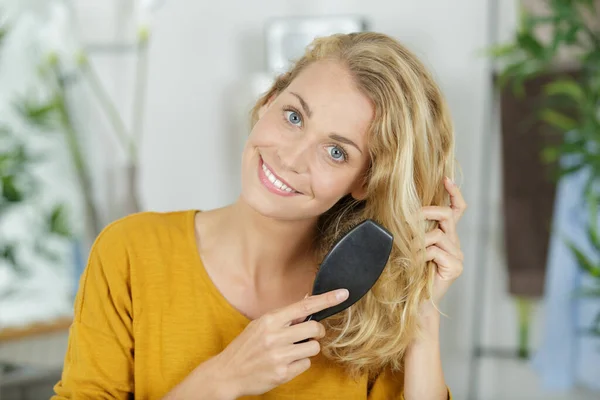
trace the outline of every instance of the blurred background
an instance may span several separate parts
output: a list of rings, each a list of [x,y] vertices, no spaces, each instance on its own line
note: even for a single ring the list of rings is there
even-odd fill
[[[236,200],[239,190],[239,155],[248,131],[248,114],[255,100],[315,36],[372,29],[389,34],[413,50],[433,72],[449,102],[456,128],[457,158],[463,170],[459,182],[469,207],[458,228],[466,258],[464,273],[443,301],[442,347],[445,376],[457,400],[600,399],[600,241],[597,212],[600,166],[600,1],[588,0],[404,0],[203,1],[147,0],[0,0],[0,399],[47,399],[60,375],[77,284],[94,237],[107,224],[132,212],[214,208]]]

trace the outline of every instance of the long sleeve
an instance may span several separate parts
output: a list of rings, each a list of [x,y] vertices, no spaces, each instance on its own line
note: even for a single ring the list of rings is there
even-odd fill
[[[401,372],[393,372],[388,369],[386,369],[379,375],[373,383],[369,391],[368,400],[404,400],[403,392],[404,380],[404,374]]]
[[[369,392],[368,400],[405,400],[403,393],[404,381],[404,374],[401,372],[393,372],[386,368],[375,380]],[[452,400],[452,395],[448,389],[448,400]]]
[[[54,388],[56,394],[51,400],[74,399],[124,399],[131,398],[134,391],[133,378],[133,360],[134,342],[132,328],[133,315],[130,282],[129,263],[121,235],[114,231],[117,227],[109,226],[100,235],[91,251],[87,267],[81,278],[80,286],[75,303],[74,321],[70,329],[69,341],[61,379]]]

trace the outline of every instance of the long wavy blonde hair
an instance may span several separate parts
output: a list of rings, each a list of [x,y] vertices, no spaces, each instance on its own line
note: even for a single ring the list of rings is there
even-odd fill
[[[357,377],[365,373],[372,377],[386,368],[400,371],[405,350],[419,332],[418,315],[420,306],[430,298],[435,270],[432,262],[426,263],[424,256],[424,234],[435,227],[435,223],[424,221],[420,215],[421,207],[429,205],[447,205],[449,200],[443,184],[444,175],[454,179],[454,136],[449,110],[439,88],[430,74],[414,54],[395,40],[383,34],[367,32],[335,35],[316,39],[290,70],[277,78],[271,88],[258,101],[252,111],[252,126],[258,119],[258,111],[271,97],[279,95],[309,64],[322,60],[334,60],[349,69],[359,89],[373,102],[375,113],[369,132],[370,165],[367,172],[366,198],[359,202],[347,195],[318,220],[318,254],[322,258],[340,236],[365,219],[370,218],[379,222],[394,235],[394,245],[388,264],[375,286],[357,303],[345,311],[323,321],[327,329],[327,335],[322,341],[322,354],[346,367],[351,376]]]

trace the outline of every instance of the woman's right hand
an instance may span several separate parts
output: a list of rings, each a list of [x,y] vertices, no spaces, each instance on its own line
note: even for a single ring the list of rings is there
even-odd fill
[[[317,355],[320,351],[320,344],[317,340],[325,335],[324,325],[316,321],[301,322],[309,315],[341,303],[348,298],[348,291],[343,288],[323,294],[309,297],[283,308],[268,313],[250,323],[243,332],[230,343],[213,361],[224,376],[222,381],[226,381],[237,397],[247,395],[259,395],[291,380],[309,368],[311,364],[310,357]],[[311,339],[303,343],[296,343],[305,339]]]

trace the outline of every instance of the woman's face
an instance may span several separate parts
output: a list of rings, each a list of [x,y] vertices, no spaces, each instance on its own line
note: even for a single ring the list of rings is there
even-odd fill
[[[368,162],[367,131],[373,117],[374,111],[369,99],[357,89],[349,73],[339,64],[330,61],[313,63],[303,70],[285,90],[259,110],[259,119],[253,128],[243,152],[242,167],[242,199],[258,212],[269,217],[288,220],[314,218],[325,212],[344,196],[350,194],[359,199],[364,195],[364,175]]]

